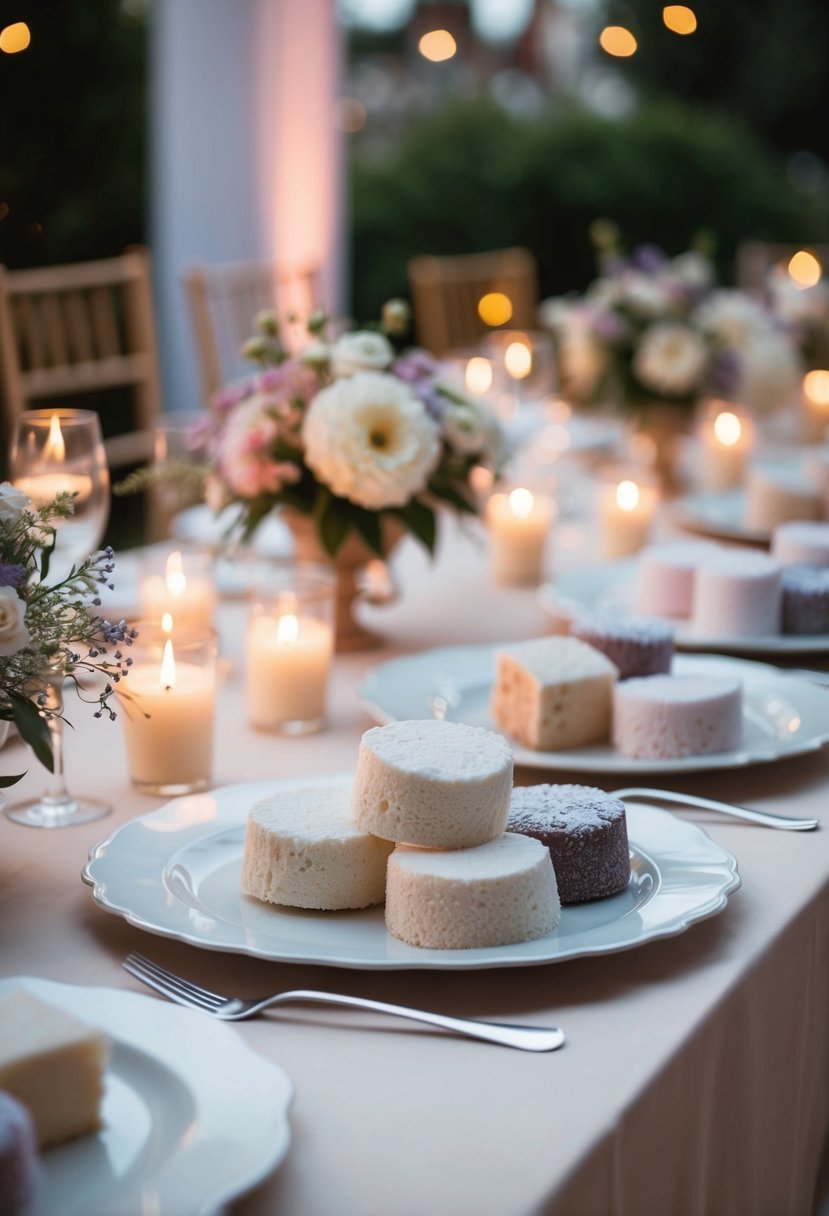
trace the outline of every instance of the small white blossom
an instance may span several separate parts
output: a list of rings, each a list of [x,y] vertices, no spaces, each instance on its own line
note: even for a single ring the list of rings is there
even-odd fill
[[[32,505],[31,499],[25,494],[7,481],[0,483],[0,524],[13,524],[24,510],[30,509]]]
[[[7,657],[16,654],[26,646],[30,640],[30,633],[25,624],[26,604],[14,587],[0,587],[0,656]]]
[[[347,377],[361,371],[382,371],[389,367],[394,357],[394,351],[386,336],[372,331],[358,331],[342,335],[331,347],[331,369],[334,377]]]

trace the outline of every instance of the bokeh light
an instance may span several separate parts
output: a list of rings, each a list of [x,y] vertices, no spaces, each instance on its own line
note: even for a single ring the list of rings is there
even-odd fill
[[[451,33],[444,29],[436,29],[425,33],[419,40],[419,51],[425,58],[433,62],[442,62],[453,58],[457,51],[457,42]]]
[[[25,22],[17,22],[7,26],[0,31],[0,50],[8,54],[13,54],[23,51],[30,45],[31,39],[30,29]]]
[[[800,250],[793,255],[788,264],[788,273],[794,284],[800,288],[807,288],[815,286],[820,280],[822,273],[822,267],[820,262],[814,254],[806,250]]]
[[[630,30],[621,26],[607,26],[600,32],[599,43],[602,49],[608,54],[615,57],[630,57],[637,51],[638,44],[636,39]]]
[[[697,19],[693,9],[683,5],[670,5],[663,8],[663,21],[666,27],[673,32],[680,35],[689,35],[697,30]]]
[[[494,327],[503,325],[509,321],[513,314],[512,304],[508,296],[500,292],[493,292],[485,294],[479,301],[478,306],[479,316],[485,324]]]

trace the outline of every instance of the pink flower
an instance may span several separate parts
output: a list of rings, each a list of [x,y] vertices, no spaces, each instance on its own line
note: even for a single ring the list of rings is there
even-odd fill
[[[292,461],[279,461],[273,458],[273,449],[280,433],[280,423],[272,412],[273,406],[266,395],[258,393],[234,409],[229,416],[224,430],[217,441],[218,469],[231,492],[250,499],[264,493],[278,493],[284,484],[297,480],[300,474],[298,466]]]

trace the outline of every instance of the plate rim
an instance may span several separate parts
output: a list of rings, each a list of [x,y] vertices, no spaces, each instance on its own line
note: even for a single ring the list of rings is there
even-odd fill
[[[557,964],[575,958],[623,952],[666,937],[677,936],[697,922],[719,914],[742,882],[735,855],[711,838],[701,826],[667,811],[632,799],[627,809],[629,830],[632,817],[638,828],[650,823],[690,837],[706,849],[706,864],[702,869],[709,882],[703,889],[706,899],[639,936],[612,944],[583,945],[557,954],[534,957],[493,957],[491,951],[510,950],[509,946],[450,952],[436,950],[424,951],[420,957],[360,959],[323,956],[318,953],[287,954],[257,948],[245,938],[236,943],[216,943],[176,926],[164,926],[111,899],[105,885],[95,875],[96,863],[100,863],[115,840],[132,825],[148,819],[163,817],[178,799],[144,815],[131,818],[91,848],[81,876],[99,907],[150,933],[212,951],[241,955],[287,964],[332,966],[347,970],[370,971],[450,971],[459,972]],[[235,783],[212,790],[207,796],[234,794],[246,789],[269,789],[352,780],[353,774],[340,773],[317,778],[292,778]],[[197,840],[245,822],[241,815],[234,825],[216,820],[191,826],[191,840]],[[659,856],[650,845],[637,843],[638,831],[628,833],[633,849],[658,864]],[[178,840],[166,851],[169,858],[182,844]],[[174,833],[156,833],[157,837],[170,840]],[[693,874],[691,859],[684,862]],[[158,887],[163,890],[159,866]],[[537,943],[517,943],[531,948]],[[659,898],[662,882],[653,898]]]
[[[745,497],[745,490],[739,487],[731,490],[704,490],[690,491],[673,500],[670,504],[671,515],[675,522],[698,534],[736,541],[756,546],[768,546],[771,539],[771,532],[725,523],[720,526],[709,521],[694,510],[693,501],[700,498],[714,500],[729,497],[736,500],[739,496]]]
[[[578,749],[558,752],[535,752],[518,744],[507,736],[517,765],[551,772],[578,772],[606,776],[618,776],[635,774],[664,775],[697,772],[711,772],[749,767],[757,764],[772,763],[818,752],[829,744],[829,713],[826,731],[816,733],[784,751],[763,749],[708,753],[671,760],[639,760],[609,757],[607,761],[579,757]],[[377,664],[366,672],[356,691],[358,702],[368,713],[379,718],[382,725],[387,725],[397,720],[379,704],[371,690],[377,671],[396,665],[419,661],[428,656],[438,656],[459,652],[488,654],[516,643],[506,642],[438,647],[415,654],[401,655]],[[794,683],[810,693],[818,691],[829,697],[829,691],[796,676],[790,676],[771,664],[707,652],[677,655],[681,662],[691,664],[706,660],[763,671],[769,680]]]
[[[293,1139],[289,1115],[295,1096],[295,1085],[282,1066],[253,1049],[232,1026],[214,1019],[202,1019],[198,1013],[143,993],[107,985],[79,984],[26,974],[0,977],[0,993],[16,986],[26,989],[45,1001],[59,1004],[59,993],[85,994],[97,1007],[105,1010],[112,1005],[136,1005],[137,1009],[153,1010],[153,1023],[160,1017],[177,1039],[183,1034],[186,1021],[189,1042],[198,1018],[199,1032],[212,1039],[222,1038],[222,1056],[231,1056],[236,1069],[243,1060],[248,1066],[250,1075],[268,1075],[268,1085],[262,1089],[272,1102],[273,1116],[271,1134],[260,1137],[259,1160],[240,1173],[232,1169],[238,1157],[223,1155],[224,1171],[235,1175],[220,1182],[211,1177],[209,1189],[197,1193],[188,1159],[204,1138],[197,1135],[188,1142],[186,1150],[179,1146],[173,1156],[182,1158],[177,1169],[187,1169],[187,1193],[192,1196],[192,1205],[183,1210],[177,1197],[175,1209],[161,1195],[156,1216],[208,1216],[251,1190],[276,1170],[286,1157]],[[160,1066],[173,1073],[196,1099],[196,1126],[204,1122],[204,1109],[209,1101],[215,1110],[221,1110],[223,1102],[213,1094],[209,1084],[195,1092],[193,1073],[177,1069],[174,1053],[159,1053],[149,1042],[149,1032],[137,1014],[132,1025],[121,1032],[116,1028],[103,1028],[109,1038],[154,1059]],[[139,1025],[148,1033],[135,1035],[134,1027]],[[90,1024],[100,1025],[92,1012],[89,1016]],[[97,1211],[97,1204],[93,1203],[89,1213]],[[210,1052],[206,1051],[209,1072]],[[107,1196],[102,1195],[99,1202],[106,1202]],[[169,1171],[169,1160],[163,1168]]]

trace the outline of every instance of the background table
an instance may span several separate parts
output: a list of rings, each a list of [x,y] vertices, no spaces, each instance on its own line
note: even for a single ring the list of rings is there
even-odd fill
[[[471,972],[372,972],[277,964],[210,952],[143,933],[97,908],[79,876],[90,846],[125,820],[161,805],[130,787],[120,725],[101,722],[68,697],[67,766],[70,788],[111,798],[116,811],[105,821],[51,833],[0,822],[0,972],[143,990],[119,966],[133,947],[210,987],[252,995],[286,987],[315,986],[474,1016],[563,1026],[568,1044],[558,1053],[536,1056],[455,1038],[399,1022],[348,1011],[289,1008],[238,1028],[251,1047],[282,1065],[295,1083],[291,1151],[279,1171],[233,1207],[234,1216],[516,1216],[533,1213],[611,1216],[810,1213],[829,1119],[829,832],[782,833],[700,812],[685,812],[737,856],[743,883],[724,912],[681,935],[624,953],[532,968]],[[344,772],[353,768],[360,734],[372,724],[353,694],[361,676],[375,661],[437,645],[515,639],[543,633],[544,619],[532,591],[497,591],[490,587],[481,543],[448,526],[434,564],[407,540],[398,564],[404,594],[396,605],[370,613],[388,644],[376,653],[337,658],[328,731],[298,740],[251,732],[245,725],[242,692],[243,605],[226,604],[221,613],[222,649],[236,666],[220,694],[214,783]],[[676,787],[787,813],[827,816],[829,752],[774,765],[684,778]],[[13,793],[37,791],[43,775],[18,742],[0,752],[2,771],[30,771]],[[519,782],[550,779],[548,774],[519,769]]]

